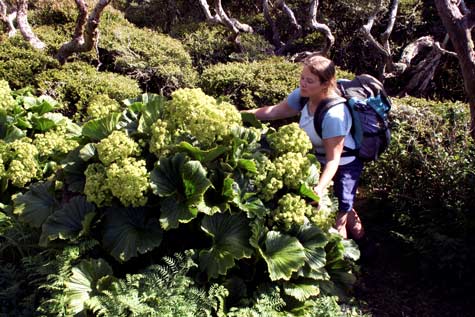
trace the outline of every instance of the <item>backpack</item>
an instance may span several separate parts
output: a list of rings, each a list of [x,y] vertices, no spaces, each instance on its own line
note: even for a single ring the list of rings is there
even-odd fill
[[[345,147],[342,156],[357,156],[364,161],[374,161],[386,150],[389,145],[390,139],[390,133],[388,115],[391,108],[391,103],[387,95],[381,82],[371,75],[364,74],[357,76],[352,80],[338,80],[337,84],[343,98],[337,98],[324,100],[314,115],[314,123],[317,134],[322,137],[322,123],[325,113],[332,107],[343,102],[349,108],[352,118],[352,125],[351,132],[356,144],[356,148],[352,149]],[[301,96],[300,103],[302,109],[309,99]]]

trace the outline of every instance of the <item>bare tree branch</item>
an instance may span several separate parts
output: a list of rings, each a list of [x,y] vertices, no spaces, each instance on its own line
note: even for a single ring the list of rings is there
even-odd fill
[[[458,4],[451,0],[435,0],[435,4],[440,17],[445,28],[446,28],[455,51],[457,54],[464,81],[465,90],[470,108],[471,119],[470,132],[471,136],[475,139],[475,81],[473,80],[475,77],[475,54],[474,45],[471,32],[466,21],[467,19],[471,19],[474,13],[467,12],[464,1],[460,1]],[[462,9],[458,6],[462,3]]]
[[[58,52],[56,57],[62,64],[66,62],[67,58],[73,54],[79,52],[86,52],[96,47],[99,35],[98,27],[100,18],[104,9],[112,0],[99,0],[98,2],[88,17],[88,7],[84,0],[76,0],[76,3],[79,13],[74,34],[71,41],[62,45]]]
[[[326,55],[329,51],[333,45],[335,40],[333,35],[330,29],[326,24],[320,23],[317,20],[317,13],[319,4],[319,0],[312,0],[311,2],[308,19],[308,25],[315,30],[321,32],[325,35],[326,40],[326,44],[324,48],[321,50],[322,54]]]
[[[10,13],[8,13],[8,7],[6,3],[3,2],[5,1],[0,0],[0,20],[4,22],[6,24],[8,37],[13,37],[16,33],[16,29],[13,23],[17,16],[17,11],[15,10]]]
[[[276,2],[276,6],[282,10],[289,18],[292,26],[295,30],[300,31],[302,28],[300,24],[298,23],[294,13],[290,7],[288,6],[284,0],[279,0]]]
[[[25,39],[27,41],[36,49],[43,49],[46,45],[35,35],[28,22],[27,16],[28,8],[28,0],[17,0],[17,19],[18,27],[20,31]]]
[[[272,44],[277,48],[275,49],[280,49],[284,44],[281,40],[279,31],[276,24],[272,18],[270,12],[269,4],[269,0],[263,0],[262,3],[264,17],[269,24],[271,28],[272,32]]]
[[[381,0],[379,4],[368,18],[368,20],[366,24],[362,26],[361,30],[365,38],[386,58],[390,58],[390,53],[386,50],[384,46],[379,43],[373,36],[371,33],[371,30],[377,16],[382,9],[382,2]]]
[[[212,16],[207,0],[198,0],[204,12],[206,19],[209,23],[217,24],[221,24],[226,26],[232,30],[235,35],[239,34],[240,32],[244,32],[253,33],[252,27],[246,24],[240,22],[236,19],[229,17],[223,9],[221,0],[215,0],[215,10],[216,14]]]

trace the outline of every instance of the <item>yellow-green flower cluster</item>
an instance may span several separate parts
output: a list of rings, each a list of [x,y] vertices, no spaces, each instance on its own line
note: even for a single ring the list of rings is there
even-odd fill
[[[7,154],[9,162],[6,171],[6,175],[10,180],[12,184],[18,187],[24,187],[29,182],[34,179],[38,179],[41,174],[37,160],[38,151],[29,138],[23,138],[7,144],[8,153]]]
[[[91,118],[95,119],[102,118],[106,116],[112,112],[116,112],[120,111],[120,104],[115,100],[104,94],[100,94],[102,95],[97,95],[91,98],[87,107],[87,113]]]
[[[11,90],[7,81],[3,80],[0,80],[0,110],[4,110],[8,112],[14,108],[16,104],[15,101],[11,95]]]
[[[152,136],[150,142],[149,148],[151,153],[155,154],[159,158],[162,156],[167,155],[169,151],[168,147],[171,141],[171,137],[170,133],[167,128],[168,124],[164,120],[158,119],[151,127],[151,132]]]
[[[86,180],[84,190],[86,196],[88,201],[94,203],[99,207],[103,206],[107,206],[111,205],[112,199],[112,194],[108,186],[106,171],[106,167],[99,163],[93,163],[88,166],[85,172]]]
[[[337,213],[337,206],[338,206],[337,202],[332,201],[328,193],[328,189],[326,189],[321,196],[318,204],[318,208],[312,208],[312,212],[307,214],[306,215],[309,220],[316,225],[325,232],[329,230],[333,225],[335,221],[335,216]]]
[[[219,102],[214,98],[205,94],[199,89],[190,89],[186,88],[177,90],[172,94],[172,100],[167,103],[167,119],[171,124],[170,130],[182,130],[190,134],[198,140],[202,149],[207,149],[215,146],[217,142],[221,142],[227,139],[230,135],[232,126],[242,124],[240,114],[234,106],[227,102]]]
[[[289,152],[299,153],[303,155],[307,154],[310,149],[312,149],[312,144],[308,136],[304,130],[300,128],[298,123],[290,123],[292,124],[285,125],[279,128],[275,133],[269,134],[267,139],[272,149],[279,155]]]
[[[114,131],[106,138],[100,141],[96,146],[98,152],[99,158],[106,166],[111,164],[111,163],[121,159],[127,158],[127,157],[140,154],[140,146],[123,131]]]
[[[148,190],[150,185],[148,173],[145,164],[145,160],[138,160],[130,157],[118,161],[110,165],[106,170],[107,180],[108,186],[114,196],[118,198],[124,206],[132,206],[136,207],[145,205],[147,202],[147,198],[145,194]]]
[[[311,161],[304,155],[300,153],[289,152],[283,154],[275,159],[274,164],[276,168],[275,177],[283,180],[285,186],[292,189],[298,189],[300,185],[301,181],[305,180],[308,174],[309,169],[311,165]]]
[[[274,164],[264,153],[258,152],[255,156],[255,160],[257,172],[255,173],[247,173],[247,176],[252,179],[255,186],[255,189],[261,199],[265,201],[272,199],[274,195],[277,191],[283,187],[283,183],[281,179],[275,177],[276,173],[276,168]]]
[[[313,207],[310,205],[303,199],[299,196],[291,193],[287,193],[279,199],[278,203],[278,207],[272,212],[273,220],[277,224],[287,230],[294,224],[300,225],[304,224],[305,220],[305,216],[308,214],[313,214]]]
[[[79,144],[77,141],[67,137],[66,132],[64,127],[58,127],[57,129],[48,131],[43,134],[36,134],[33,143],[36,147],[38,151],[40,156],[46,157],[54,155],[56,153],[65,154],[76,148]]]

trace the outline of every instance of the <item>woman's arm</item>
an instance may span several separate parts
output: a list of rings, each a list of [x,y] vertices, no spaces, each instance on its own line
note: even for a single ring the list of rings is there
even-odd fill
[[[275,105],[269,106],[265,106],[260,108],[254,109],[244,110],[241,112],[253,113],[257,119],[265,121],[281,119],[292,117],[297,115],[300,112],[292,108],[288,103],[286,99]]]
[[[329,184],[333,178],[338,168],[341,155],[343,151],[345,136],[338,136],[330,138],[323,139],[323,143],[325,150],[326,156],[326,162],[325,167],[320,176],[319,183],[314,187],[314,191],[320,196],[322,195],[323,191]]]

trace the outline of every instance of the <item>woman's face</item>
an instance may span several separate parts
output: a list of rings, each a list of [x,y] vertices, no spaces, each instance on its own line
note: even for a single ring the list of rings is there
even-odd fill
[[[319,77],[311,72],[308,66],[304,66],[300,77],[300,92],[301,96],[306,97],[311,97],[320,94],[325,87],[326,86],[321,84],[320,79]]]

